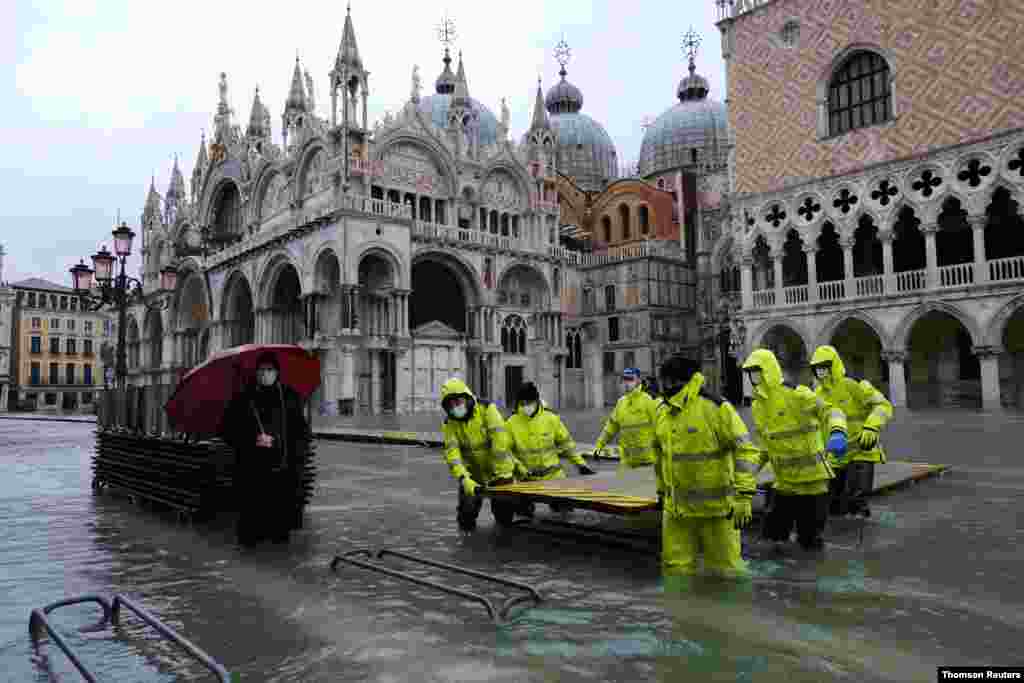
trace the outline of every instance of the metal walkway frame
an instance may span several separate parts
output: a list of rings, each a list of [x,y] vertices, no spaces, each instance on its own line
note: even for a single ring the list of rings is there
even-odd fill
[[[543,602],[539,592],[530,585],[460,566],[416,556],[411,554],[385,548],[373,553],[369,548],[358,548],[336,556],[330,562],[330,570],[335,571],[342,562],[435,589],[481,604],[495,623],[500,623],[506,620],[511,609],[522,603],[532,601],[538,604]],[[525,591],[524,595],[514,596],[505,600],[498,609],[492,600],[478,593],[449,586],[374,563],[355,558],[359,556],[380,559],[390,555],[410,562],[442,569]]]
[[[104,615],[94,625],[81,627],[81,631],[98,631],[109,625],[115,626],[119,624],[120,608],[125,607],[158,632],[162,637],[175,643],[213,674],[223,683],[231,683],[230,673],[212,657],[175,631],[146,609],[125,596],[116,593],[111,601],[100,595],[89,594],[60,600],[42,608],[32,610],[29,622],[29,633],[35,652],[40,655],[40,638],[46,634],[64,653],[88,683],[98,683],[97,679],[84,665],[70,646],[48,620],[47,615],[61,607],[91,602],[100,605]]]

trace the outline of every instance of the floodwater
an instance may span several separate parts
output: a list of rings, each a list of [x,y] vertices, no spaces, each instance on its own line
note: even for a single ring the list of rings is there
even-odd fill
[[[81,680],[57,648],[47,640],[35,657],[27,634],[30,610],[77,593],[128,594],[246,681],[679,681],[689,675],[715,681],[933,681],[937,665],[1024,664],[1020,551],[1024,473],[1020,467],[957,473],[877,500],[860,547],[856,522],[834,527],[825,555],[779,554],[751,539],[744,549],[756,576],[751,584],[663,581],[652,555],[493,529],[486,504],[478,533],[464,538],[454,528],[454,492],[437,450],[320,442],[318,487],[306,525],[288,547],[236,548],[229,519],[193,526],[109,495],[95,496],[90,489],[93,430],[89,425],[0,419],[0,669],[10,681]],[[521,610],[509,623],[494,625],[479,604],[349,565],[328,569],[333,555],[356,547],[396,548],[534,584],[546,599],[539,607]],[[84,633],[78,629],[96,620],[98,607],[63,607],[50,618],[101,681],[213,680],[203,669],[125,610],[119,627]],[[472,578],[454,578],[442,571],[386,560],[391,566],[493,596],[514,594]],[[575,521],[597,521],[600,516],[576,511]]]

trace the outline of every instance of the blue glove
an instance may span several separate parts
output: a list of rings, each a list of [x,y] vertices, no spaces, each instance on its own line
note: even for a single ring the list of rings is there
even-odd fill
[[[847,438],[845,434],[839,431],[834,431],[831,434],[827,444],[827,450],[833,453],[840,461],[847,451]]]

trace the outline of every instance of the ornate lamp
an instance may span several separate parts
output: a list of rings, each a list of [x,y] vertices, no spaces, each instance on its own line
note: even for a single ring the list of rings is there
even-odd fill
[[[172,292],[176,289],[178,270],[172,265],[169,264],[160,270],[160,289],[164,292]]]
[[[130,255],[132,243],[135,233],[122,221],[121,225],[116,228],[112,233],[114,238],[115,252],[118,256],[123,258]]]
[[[109,251],[108,252],[104,244],[99,252],[92,256],[96,279],[101,284],[108,282],[112,279],[113,266],[116,259]]]
[[[70,269],[74,288],[76,292],[87,291],[92,288],[92,277],[94,271],[84,264],[84,260],[80,259],[80,263]]]

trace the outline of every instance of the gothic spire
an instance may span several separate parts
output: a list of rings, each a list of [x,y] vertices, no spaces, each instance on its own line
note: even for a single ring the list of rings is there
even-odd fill
[[[286,112],[290,111],[307,112],[307,102],[301,69],[298,55],[297,54],[293,73],[291,85],[285,108]]]
[[[339,70],[342,65],[346,65],[357,69],[361,69],[362,65],[357,46],[355,34],[351,17],[350,4],[347,9],[347,12],[343,28],[343,34],[336,59],[335,68]]]
[[[454,97],[457,99],[469,100],[468,83],[466,77],[462,55],[460,50],[459,57],[459,62],[458,69],[455,80]]]
[[[269,114],[259,95],[259,88],[257,87],[255,91],[254,99],[252,105],[248,127],[246,132],[247,136],[254,138],[261,138],[270,134],[270,130],[266,125],[269,118]]]
[[[543,129],[549,127],[549,121],[547,116],[541,84],[541,78],[538,76],[537,88],[531,126],[531,129]]]
[[[177,155],[175,153],[170,183],[166,194],[169,203],[172,199],[181,200],[185,199],[185,190],[183,177],[179,167]]]

